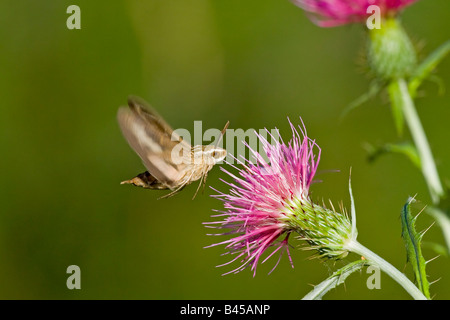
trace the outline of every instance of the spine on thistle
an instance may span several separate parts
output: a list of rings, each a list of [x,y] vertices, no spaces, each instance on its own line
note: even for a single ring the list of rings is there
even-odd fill
[[[338,260],[346,257],[349,251],[345,247],[345,243],[352,239],[352,228],[351,223],[343,207],[340,208],[342,213],[336,211],[332,205],[331,209],[316,204],[309,198],[303,199],[293,199],[291,203],[286,209],[286,223],[298,233],[298,238],[307,242],[308,246],[304,247],[305,250],[316,250],[317,252],[314,257]]]

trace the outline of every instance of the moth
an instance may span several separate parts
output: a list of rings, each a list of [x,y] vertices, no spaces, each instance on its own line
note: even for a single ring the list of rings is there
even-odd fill
[[[214,165],[224,159],[227,154],[226,150],[217,146],[230,123],[227,122],[220,137],[215,145],[197,145],[193,147],[179,135],[143,100],[137,97],[131,96],[128,100],[128,107],[119,108],[117,116],[119,125],[124,136],[131,147],[140,157],[147,170],[133,178],[129,180],[122,181],[121,184],[130,184],[148,189],[168,189],[172,191],[160,198],[166,198],[172,196],[194,181],[201,180],[193,198],[197,195],[201,185],[205,186],[207,175]]]

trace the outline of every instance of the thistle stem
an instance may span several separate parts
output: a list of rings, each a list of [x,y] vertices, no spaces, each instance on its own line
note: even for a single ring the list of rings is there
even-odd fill
[[[419,117],[416,111],[413,100],[409,92],[407,82],[401,78],[397,80],[402,100],[402,104],[404,116],[410,130],[410,132],[415,144],[421,161],[422,172],[427,184],[434,205],[439,203],[441,198],[444,194],[444,190],[441,184],[432,153],[425,133]]]
[[[399,90],[402,98],[403,104],[402,102],[404,116],[409,128],[417,150],[421,163],[421,169],[429,190],[432,201],[435,206],[438,206],[445,192],[441,184],[434,160],[431,150],[419,117],[415,109],[414,103],[406,82],[403,78],[397,80]],[[448,250],[450,250],[450,217],[441,210],[431,208],[432,214],[442,229]]]
[[[398,283],[416,300],[428,300],[425,296],[406,276],[393,266],[382,258],[355,240],[351,240],[344,245],[346,249],[364,257],[367,261],[373,265],[378,267],[387,274]]]

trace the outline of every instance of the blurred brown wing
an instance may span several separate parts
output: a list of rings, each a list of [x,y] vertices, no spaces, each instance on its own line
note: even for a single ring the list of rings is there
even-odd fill
[[[183,175],[186,165],[179,161],[174,162],[171,156],[172,149],[179,144],[188,151],[192,147],[182,139],[178,134],[174,133],[171,127],[149,106],[141,99],[136,97],[130,97],[128,100],[129,108],[125,107],[120,108],[117,115],[119,124],[123,134],[129,144],[140,157],[151,175],[170,188],[174,188],[179,177]]]

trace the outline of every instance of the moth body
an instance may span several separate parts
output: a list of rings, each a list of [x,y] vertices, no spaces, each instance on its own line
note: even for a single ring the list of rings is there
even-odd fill
[[[152,109],[143,101],[135,96],[128,99],[129,108],[123,107],[118,110],[118,121],[124,136],[130,145],[142,160],[147,170],[133,178],[122,182],[121,184],[130,184],[148,189],[169,189],[173,191],[162,197],[170,197],[192,182],[200,180],[196,195],[201,185],[205,183],[207,175],[214,165],[223,160],[227,154],[226,150],[212,145],[205,146],[197,145],[193,147],[172,130],[170,126]],[[229,123],[227,123],[222,133],[224,133]]]

